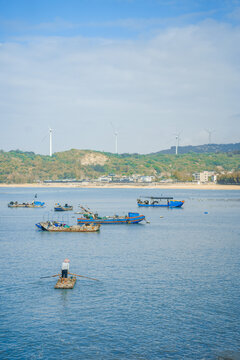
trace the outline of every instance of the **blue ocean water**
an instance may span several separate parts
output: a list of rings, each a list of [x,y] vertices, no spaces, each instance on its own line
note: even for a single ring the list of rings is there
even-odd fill
[[[101,359],[105,360],[206,359],[215,359],[224,352],[238,352],[240,347],[239,265],[240,259],[240,191],[120,189],[60,189],[0,188],[0,252],[1,274],[0,301],[1,313],[0,332],[0,359]],[[149,224],[102,226],[99,233],[51,233],[38,231],[34,224],[40,221],[56,219],[75,224],[78,215],[73,212],[59,214],[52,212],[55,202],[74,204],[74,211],[79,211],[78,204],[88,206],[102,215],[121,214],[136,210],[146,215]],[[40,277],[59,273],[62,261],[67,256],[70,260],[70,272],[98,278],[101,282],[79,279],[73,290],[54,290],[56,278],[40,279]],[[151,208],[137,208],[136,199],[141,195],[170,196],[185,201],[183,209]],[[6,206],[9,201],[32,201],[36,192],[39,200],[46,201],[46,209],[11,209]]]

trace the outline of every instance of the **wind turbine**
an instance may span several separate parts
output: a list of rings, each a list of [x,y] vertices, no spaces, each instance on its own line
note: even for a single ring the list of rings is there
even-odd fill
[[[180,133],[176,134],[176,155],[178,155],[178,150],[180,138],[181,131]]]
[[[205,130],[208,134],[208,144],[209,144],[213,143],[211,141],[211,137],[212,133],[214,130],[205,129]]]
[[[52,130],[53,129],[49,128],[49,155],[51,158],[52,154]]]
[[[115,153],[118,154],[118,133],[112,123],[111,121],[111,126],[112,126],[115,138]]]

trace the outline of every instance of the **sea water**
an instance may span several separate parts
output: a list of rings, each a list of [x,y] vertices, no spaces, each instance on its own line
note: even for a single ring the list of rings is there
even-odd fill
[[[240,258],[240,191],[129,189],[0,188],[0,271],[1,275],[0,298],[0,359],[91,359],[115,360],[196,359],[216,359],[223,353],[238,352],[240,345],[239,266]],[[99,233],[52,233],[39,231],[34,224],[44,220],[61,220],[69,224],[76,224],[80,205],[87,206],[100,215],[125,215],[128,211],[139,212],[145,215],[148,222],[129,225],[102,225]],[[59,290],[53,288],[58,278],[39,278],[59,273],[62,262],[66,257],[70,259],[70,272],[99,279],[99,282],[78,278],[73,290]],[[176,199],[186,200],[182,209],[156,208],[137,208],[136,199],[140,196],[172,196]],[[13,209],[6,207],[9,201],[31,202],[36,194],[38,201],[46,201],[46,209],[21,208]],[[72,204],[75,210],[57,214],[53,209],[55,202]]]

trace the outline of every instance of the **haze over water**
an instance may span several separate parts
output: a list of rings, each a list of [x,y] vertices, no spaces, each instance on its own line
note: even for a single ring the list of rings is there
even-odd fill
[[[0,296],[1,315],[0,330],[0,359],[102,359],[106,360],[205,359],[215,359],[225,351],[238,351],[240,342],[239,273],[240,244],[239,239],[240,191],[169,190],[131,189],[40,189],[0,188],[0,258],[2,266]],[[87,205],[101,215],[125,214],[129,211],[138,211],[145,215],[150,224],[102,226],[99,233],[61,233],[57,234],[38,231],[34,224],[45,219],[63,219],[52,211],[55,202],[74,204],[75,211],[79,211],[78,204]],[[70,272],[97,278],[100,282],[78,279],[73,290],[54,290],[56,278],[40,279],[40,277],[58,273],[65,257],[70,258]],[[176,199],[185,200],[184,209],[137,209],[136,200],[141,195],[172,196]],[[31,202],[36,192],[39,200],[46,201],[46,209],[11,209],[6,206],[9,201]],[[77,216],[73,211],[63,215],[65,222],[75,224]]]

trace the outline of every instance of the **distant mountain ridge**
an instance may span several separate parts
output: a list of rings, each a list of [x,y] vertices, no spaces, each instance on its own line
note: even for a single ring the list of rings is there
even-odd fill
[[[180,154],[195,153],[220,153],[235,152],[239,152],[240,150],[240,143],[231,143],[229,144],[207,144],[194,146],[190,145],[186,146],[179,146],[178,149],[178,153]],[[170,149],[162,150],[158,152],[154,153],[155,154],[175,154],[176,150],[176,146],[172,146]]]

